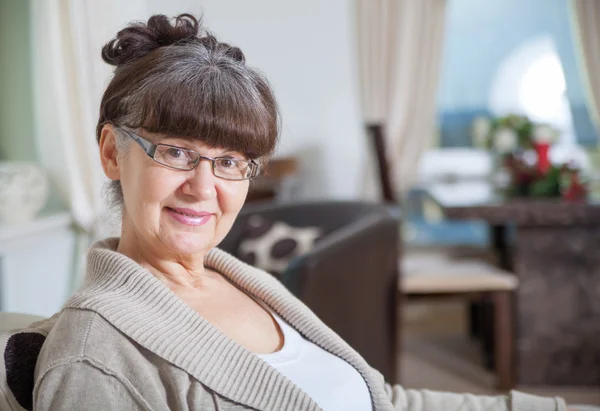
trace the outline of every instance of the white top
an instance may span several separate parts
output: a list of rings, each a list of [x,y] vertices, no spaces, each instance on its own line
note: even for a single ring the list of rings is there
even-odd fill
[[[257,355],[277,370],[310,396],[325,411],[372,411],[371,397],[366,383],[358,371],[345,361],[307,340],[275,313],[271,312],[281,328],[284,338],[284,344],[281,350],[274,353]]]

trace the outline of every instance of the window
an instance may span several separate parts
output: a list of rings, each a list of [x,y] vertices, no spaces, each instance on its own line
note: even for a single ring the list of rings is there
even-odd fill
[[[440,146],[445,147],[459,147],[470,146],[470,127],[472,119],[479,115],[502,115],[512,112],[525,114],[538,121],[550,122],[562,130],[562,143],[577,142],[583,145],[596,145],[596,133],[587,111],[584,88],[578,71],[573,44],[567,0],[507,0],[492,2],[483,2],[475,0],[449,0],[444,53],[438,98],[438,121],[440,129]]]

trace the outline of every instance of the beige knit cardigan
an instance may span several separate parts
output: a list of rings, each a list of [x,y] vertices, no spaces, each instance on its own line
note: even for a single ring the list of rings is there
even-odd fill
[[[321,410],[316,402],[270,365],[226,336],[177,297],[168,287],[131,259],[115,251],[120,240],[113,238],[96,243],[89,252],[87,277],[84,285],[67,303],[42,348],[35,371],[34,408],[41,410],[59,409],[96,410]],[[324,324],[280,283],[267,273],[245,264],[219,249],[213,249],[206,256],[205,265],[221,273],[242,290],[265,304],[309,340],[352,365],[367,382],[374,411],[395,410],[552,411],[565,409],[564,401],[557,398],[541,398],[513,391],[509,396],[488,397],[415,390],[385,384],[381,374],[371,368],[361,356]]]

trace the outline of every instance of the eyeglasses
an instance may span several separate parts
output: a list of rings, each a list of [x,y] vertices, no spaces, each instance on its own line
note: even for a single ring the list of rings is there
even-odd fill
[[[201,159],[207,160],[211,162],[211,168],[212,172],[216,177],[228,180],[238,181],[250,179],[258,175],[259,171],[259,165],[253,160],[238,159],[230,157],[219,157],[213,158],[201,155],[193,150],[166,144],[154,144],[134,133],[125,129],[119,128],[121,130],[140,145],[147,155],[160,164],[169,168],[177,170],[188,171],[193,170],[199,163]]]

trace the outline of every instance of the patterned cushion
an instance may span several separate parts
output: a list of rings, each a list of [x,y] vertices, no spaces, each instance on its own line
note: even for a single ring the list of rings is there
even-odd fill
[[[38,356],[45,340],[56,320],[58,314],[50,318],[40,321],[23,328],[0,333],[0,345],[2,352],[0,359],[0,410],[9,410],[20,411],[33,409],[34,372]]]
[[[270,221],[256,215],[249,217],[243,238],[236,253],[237,257],[251,265],[269,272],[277,276],[281,276],[288,266],[291,260],[308,252],[312,249],[315,243],[323,235],[323,230],[318,227],[294,227],[280,221]]]

